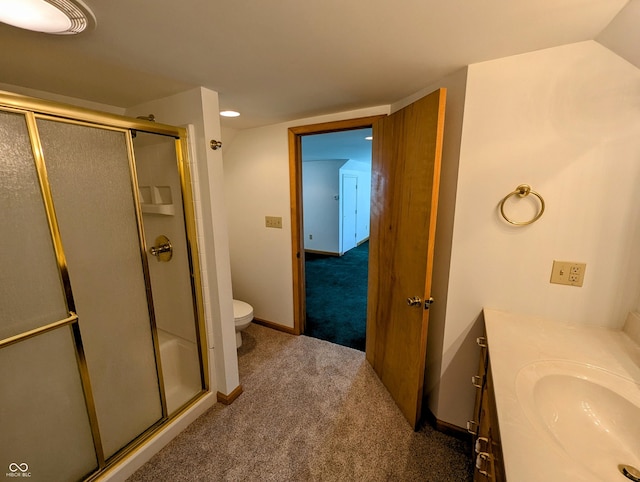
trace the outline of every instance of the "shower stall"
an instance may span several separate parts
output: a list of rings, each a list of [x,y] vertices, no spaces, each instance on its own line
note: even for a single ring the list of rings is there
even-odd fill
[[[34,480],[74,481],[95,478],[147,439],[208,391],[205,330],[185,129],[64,106],[0,92],[0,264],[0,472],[5,471],[7,477],[30,477]]]

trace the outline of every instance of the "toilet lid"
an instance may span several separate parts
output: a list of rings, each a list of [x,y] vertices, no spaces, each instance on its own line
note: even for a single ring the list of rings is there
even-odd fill
[[[234,319],[243,318],[247,316],[252,315],[253,310],[252,306],[245,302],[233,299],[233,303]]]

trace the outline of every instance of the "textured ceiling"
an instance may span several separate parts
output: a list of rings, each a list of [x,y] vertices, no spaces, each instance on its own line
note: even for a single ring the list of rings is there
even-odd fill
[[[278,0],[273,2],[241,0],[156,0],[149,2],[125,0],[84,0],[98,18],[95,30],[76,36],[47,36],[0,24],[0,83],[12,84],[125,108],[200,85],[219,92],[221,108],[240,110],[242,117],[223,121],[225,126],[244,128],[356,108],[393,103],[467,64],[584,40],[596,39],[626,4],[628,0],[432,0]],[[626,36],[615,29],[607,35],[610,43],[624,44]]]

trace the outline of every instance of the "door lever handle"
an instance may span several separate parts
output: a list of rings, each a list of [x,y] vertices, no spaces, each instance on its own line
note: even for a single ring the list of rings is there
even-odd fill
[[[422,305],[422,301],[420,297],[416,296],[415,297],[411,297],[407,298],[407,302],[408,306],[415,306]],[[434,302],[434,300],[431,296],[429,299],[424,301],[424,309],[427,311]]]

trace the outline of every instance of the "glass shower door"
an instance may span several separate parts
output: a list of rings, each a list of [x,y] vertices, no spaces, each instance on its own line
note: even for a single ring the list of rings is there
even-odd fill
[[[163,414],[152,330],[151,296],[145,280],[146,264],[137,218],[132,169],[126,131],[58,121],[39,117],[37,124],[66,259],[90,376],[105,460],[110,457],[161,419]]]
[[[184,129],[159,125],[157,134],[137,132],[135,153],[139,158],[140,190],[137,179],[133,138],[135,121],[79,111],[77,120],[68,119],[69,111],[0,96],[0,326],[0,471],[5,470],[7,478],[30,477],[34,480],[78,480],[95,478],[156,432],[208,389],[205,375],[208,371],[199,276],[196,237],[191,201],[183,203],[190,196]],[[148,253],[148,248],[157,247],[158,232],[172,240],[172,259],[167,262],[164,250]]]
[[[12,477],[31,477],[35,480],[78,480],[98,469],[98,464],[77,355],[74,332],[77,328],[77,318],[69,312],[30,142],[26,119],[23,113],[2,111],[0,115],[0,223],[1,228],[0,247],[0,388],[0,470]]]

